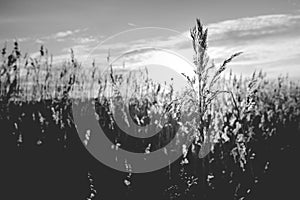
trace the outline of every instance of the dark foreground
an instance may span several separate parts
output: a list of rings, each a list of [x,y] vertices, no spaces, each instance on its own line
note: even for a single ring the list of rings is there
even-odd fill
[[[255,136],[252,142],[247,143],[249,150],[244,171],[235,161],[230,153],[236,144],[230,141],[216,146],[215,151],[211,153],[204,159],[199,159],[189,151],[188,158],[190,162],[186,165],[180,165],[181,159],[167,167],[156,172],[141,174],[129,174],[116,171],[105,166],[93,158],[87,151],[82,143],[70,118],[70,105],[63,101],[42,101],[44,102],[20,103],[13,102],[7,103],[1,102],[0,124],[1,130],[0,140],[1,144],[1,199],[87,199],[91,198],[107,200],[122,199],[227,199],[291,199],[297,197],[297,184],[299,172],[299,116],[288,118],[284,123],[276,123],[269,126],[276,126],[277,133],[265,139],[254,119],[253,124]],[[60,118],[56,119],[52,114],[56,112]]]

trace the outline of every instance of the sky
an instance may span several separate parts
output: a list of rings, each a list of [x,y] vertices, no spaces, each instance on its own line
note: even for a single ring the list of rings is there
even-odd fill
[[[83,62],[89,59],[106,59],[108,49],[115,58],[121,55],[126,58],[127,63],[136,63],[141,60],[149,59],[149,54],[155,55],[155,59],[170,60],[169,65],[174,64],[174,59],[165,55],[165,52],[160,54],[152,51],[140,51],[145,47],[153,47],[174,52],[192,62],[192,47],[189,35],[189,30],[195,23],[195,18],[200,18],[203,24],[208,28],[209,36],[209,55],[217,64],[221,64],[222,60],[239,51],[245,52],[230,64],[230,68],[237,74],[250,75],[254,70],[263,69],[271,78],[288,72],[290,77],[300,79],[300,0],[218,0],[189,0],[185,1],[173,0],[133,0],[129,1],[121,0],[51,0],[47,1],[39,0],[0,0],[0,44],[7,42],[8,46],[12,46],[12,42],[16,39],[20,42],[21,49],[30,53],[33,57],[37,55],[42,44],[53,54],[56,61],[61,61],[70,58],[70,49],[73,49],[78,60]],[[134,51],[126,56],[121,53]]]

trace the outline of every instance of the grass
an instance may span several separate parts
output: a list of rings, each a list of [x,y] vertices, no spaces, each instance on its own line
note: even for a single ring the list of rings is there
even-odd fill
[[[59,161],[66,164],[64,152],[76,153],[80,149],[71,115],[71,103],[86,101],[87,96],[94,95],[98,101],[99,122],[104,124],[105,128],[115,134],[115,145],[122,142],[123,148],[137,147],[140,152],[159,149],[172,137],[179,118],[185,123],[180,124],[181,135],[175,136],[178,141],[188,139],[193,140],[191,147],[177,146],[172,147],[177,151],[182,151],[183,157],[160,171],[163,188],[156,188],[157,196],[153,193],[153,198],[178,199],[218,199],[222,197],[226,199],[256,198],[260,194],[257,187],[268,187],[260,183],[266,176],[270,163],[278,163],[277,155],[293,155],[299,137],[300,123],[300,93],[298,84],[282,76],[274,80],[268,79],[262,72],[256,73],[250,78],[237,77],[231,74],[227,80],[221,76],[230,62],[242,53],[235,53],[218,66],[209,59],[207,52],[208,47],[207,40],[208,31],[197,19],[195,27],[191,29],[192,45],[194,51],[195,77],[185,76],[191,87],[180,94],[175,93],[171,85],[159,85],[148,78],[146,69],[121,75],[110,66],[110,71],[106,74],[98,70],[96,64],[92,63],[92,70],[83,72],[84,68],[76,59],[72,52],[69,60],[58,67],[53,65],[53,58],[42,45],[39,57],[33,58],[22,54],[16,41],[10,54],[6,46],[2,49],[0,79],[0,91],[1,103],[0,122],[7,131],[1,136],[5,142],[4,146],[12,152],[12,156],[20,158],[24,156],[36,164],[31,153],[43,149],[41,156],[50,150],[55,155],[62,154]],[[166,116],[168,126],[173,127],[158,135],[157,141],[144,140],[139,147],[134,140],[119,138],[112,116],[116,105],[124,109],[128,104],[130,113],[123,111],[124,119],[131,117],[134,121],[126,122],[129,128],[134,123],[143,126],[149,124],[149,120],[157,120],[160,127],[166,125],[160,116]],[[126,186],[120,186],[119,190],[125,198],[135,198],[143,192],[134,182],[150,186],[129,171],[126,175],[122,174],[113,180],[120,183],[126,178]],[[78,192],[87,192],[86,198],[97,196],[111,198],[112,193],[105,191],[106,186],[98,182],[98,189],[89,181],[90,193],[82,189],[85,185],[78,186]],[[77,168],[88,174],[88,179],[97,182],[107,169],[102,166],[103,174],[91,166],[92,161],[88,160],[86,166]],[[79,134],[85,141],[86,146],[91,135],[85,131]]]

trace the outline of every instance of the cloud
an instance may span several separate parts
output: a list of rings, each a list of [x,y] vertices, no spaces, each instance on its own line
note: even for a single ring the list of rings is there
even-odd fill
[[[35,42],[36,43],[40,44],[44,44],[45,42],[44,41],[40,39],[36,39]]]
[[[73,31],[67,30],[69,31],[59,32],[54,35],[54,38],[57,38],[55,39],[65,37],[71,35],[73,35]]]
[[[16,39],[20,42],[26,42],[31,40],[33,38],[27,37],[23,37]]]
[[[224,21],[208,25],[209,35],[208,39],[209,47],[209,56],[217,62],[215,63],[220,63],[234,53],[241,51],[244,51],[243,55],[233,61],[229,66],[238,73],[242,73],[246,75],[251,74],[255,69],[259,68],[276,75],[275,70],[279,74],[283,71],[293,74],[296,66],[300,66],[299,50],[300,42],[300,15],[287,15],[281,14],[279,15],[268,15],[236,19]],[[169,48],[175,48],[184,55],[187,56],[190,54],[191,44],[189,40],[183,40],[179,37],[170,37],[161,42]],[[189,31],[185,31],[183,35],[189,35]],[[300,74],[298,76],[300,79]]]
[[[208,54],[219,62],[234,53],[242,50],[244,53],[239,59],[232,62],[231,65],[238,73],[248,74],[252,73],[254,69],[262,69],[267,72],[272,72],[272,75],[276,75],[274,68],[277,69],[277,75],[284,71],[293,74],[293,70],[295,70],[295,66],[300,64],[299,54],[300,38],[300,15],[269,15],[265,16],[260,16],[249,18],[244,18],[226,21],[214,24],[208,26],[210,35],[209,40],[210,49]]]
[[[240,32],[244,34],[260,34],[264,32],[264,30],[277,30],[280,28],[287,28],[296,24],[300,22],[300,16],[298,15],[291,15],[280,14],[276,15],[267,15],[252,17],[243,18],[231,20],[224,21],[219,23],[210,24],[208,27],[211,35],[223,35],[230,32]]]
[[[99,41],[100,40],[95,37],[91,36],[87,36],[85,37],[79,37],[73,38],[74,41],[79,44],[95,43],[98,43]]]
[[[4,39],[0,39],[0,43],[6,43],[4,42],[12,43],[16,41],[19,43],[28,42],[32,40],[32,38],[30,37],[16,37],[14,38]]]
[[[48,42],[51,42],[51,44],[56,41],[57,42],[63,42],[67,40],[68,39],[73,39],[73,41],[75,37],[80,38],[79,41],[83,43],[88,42],[96,41],[96,38],[92,37],[93,36],[86,37],[82,37],[76,36],[78,34],[87,30],[87,28],[83,28],[85,29],[78,29],[62,31],[50,34],[51,35],[37,36],[38,35],[27,37],[19,37],[17,36],[13,38],[1,39],[0,38],[0,42],[13,42],[16,40],[21,43],[26,42],[31,42],[35,43],[40,44],[48,43],[48,46],[50,43]]]
[[[209,44],[209,56],[218,64],[231,55],[242,50],[245,53],[229,64],[235,73],[251,74],[255,69],[260,68],[273,75],[280,74],[283,70],[292,74],[300,64],[299,50],[300,42],[300,14],[279,14],[277,15],[266,15],[229,20],[211,24],[207,26],[209,30],[209,36],[208,40]],[[167,35],[158,35],[149,39],[146,34],[145,37],[129,41],[124,41],[118,40],[105,42],[94,51],[92,56],[97,57],[103,56],[103,62],[105,62],[108,50],[110,49],[112,56],[117,56],[129,50],[140,49],[144,47],[155,47],[174,51],[192,61],[193,50],[189,31],[176,34],[175,32]],[[74,37],[74,41],[78,44],[73,46],[74,52],[78,55],[87,55],[99,41],[97,38],[90,36],[82,37]],[[66,31],[65,34],[57,34],[65,37],[72,35],[73,31]],[[144,55],[139,58],[144,59]]]
[[[70,30],[62,31],[46,36],[41,37],[38,39],[43,40],[55,40],[59,42],[65,41],[68,38],[72,36],[74,36],[74,35],[87,30],[87,28],[83,28],[85,29],[80,29]]]
[[[85,29],[80,30],[82,29],[77,29],[72,31],[70,30],[59,32],[57,32],[57,33],[53,35],[53,38],[57,39],[58,38],[62,38],[73,35],[76,33],[78,33],[84,30],[87,30]]]
[[[136,27],[137,25],[133,23],[129,23],[131,22],[127,23],[128,26],[131,26]]]

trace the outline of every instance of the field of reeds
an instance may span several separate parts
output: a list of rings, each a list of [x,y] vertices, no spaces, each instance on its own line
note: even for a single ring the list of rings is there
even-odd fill
[[[291,198],[296,192],[296,185],[291,183],[297,179],[298,170],[297,163],[300,123],[300,94],[299,83],[283,76],[271,80],[262,72],[254,72],[251,78],[230,74],[225,78],[222,74],[233,59],[242,53],[236,53],[219,65],[211,63],[207,53],[207,31],[202,25],[198,19],[196,26],[191,30],[192,44],[194,51],[195,77],[185,77],[190,87],[180,94],[174,92],[172,85],[159,85],[147,77],[147,69],[121,75],[110,66],[107,74],[103,72],[93,62],[87,71],[77,60],[72,52],[69,60],[58,66],[53,64],[53,59],[45,47],[41,47],[39,56],[34,58],[22,53],[16,41],[13,50],[4,46],[1,53],[0,110],[2,169],[1,180],[5,186],[4,193],[12,199],[26,198],[35,199],[256,199],[274,199]],[[94,94],[95,108],[100,125],[114,145],[114,149],[121,148],[134,152],[151,152],[164,147],[170,139],[175,138],[177,144],[184,140],[192,140],[191,146],[173,145],[173,150],[183,152],[181,157],[164,168],[153,172],[138,174],[130,172],[120,172],[110,168],[95,159],[86,149],[93,135],[87,130],[76,130],[72,114],[72,104],[84,105],[90,94]],[[122,113],[124,120],[130,117],[132,121],[126,121],[125,126],[131,127],[133,123],[144,126],[155,120],[162,129],[156,136],[138,141],[133,137],[125,134],[114,121],[112,114],[128,105],[130,113]],[[202,157],[204,144],[208,144],[209,153]],[[88,120],[87,108],[82,110],[82,116]],[[165,118],[164,124],[160,121],[163,114]],[[139,134],[138,130],[132,134]]]

